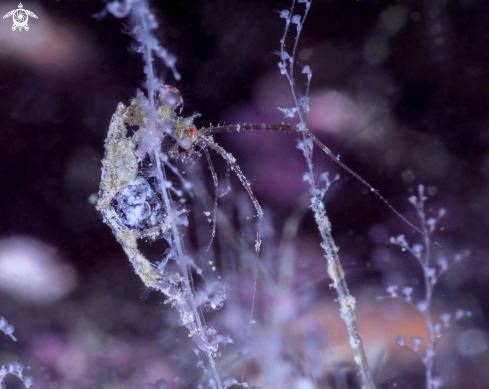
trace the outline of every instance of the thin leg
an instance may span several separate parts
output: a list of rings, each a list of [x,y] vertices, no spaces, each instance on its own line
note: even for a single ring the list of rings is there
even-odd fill
[[[224,196],[231,190],[230,181],[230,168],[229,164],[226,164],[227,169],[226,170],[226,177],[227,187],[224,193],[223,193],[218,197],[222,197]]]
[[[365,180],[334,156],[330,149],[321,142],[318,139],[308,128],[305,128],[306,135],[310,138],[335,162],[341,167],[365,185],[369,189],[399,217],[410,226],[429,239],[438,246],[441,247],[436,241],[410,222],[395,209],[384,197]],[[249,124],[241,125],[231,125],[209,128],[200,130],[203,136],[226,132],[233,132],[261,130],[281,131],[292,132],[301,132],[301,128],[299,124],[294,126],[290,125],[263,125]],[[247,190],[250,194],[251,188],[248,190],[247,185],[245,184],[240,176],[241,172],[237,170],[238,176]],[[222,150],[221,151],[215,150],[221,154],[228,161],[227,157],[223,154],[224,150],[215,144],[214,145]],[[253,201],[254,197],[251,192],[250,197],[251,197]],[[208,143],[209,139],[205,138]],[[245,181],[247,182],[245,177],[243,176]]]
[[[206,147],[202,147],[202,151],[203,150],[208,162],[211,172],[215,188],[215,199],[213,215],[213,219],[212,234],[207,251],[209,250],[215,236],[216,232],[217,207],[218,203],[218,178],[214,168],[208,151]]]
[[[227,152],[221,147],[208,138],[202,137],[199,139],[202,143],[202,149],[206,146],[212,149],[221,155],[230,167],[236,174],[240,180],[242,184],[248,193],[257,212],[258,219],[263,219],[263,212],[261,207],[258,201],[253,193],[251,186],[246,177],[242,172],[240,168],[237,164],[235,159],[232,154]]]

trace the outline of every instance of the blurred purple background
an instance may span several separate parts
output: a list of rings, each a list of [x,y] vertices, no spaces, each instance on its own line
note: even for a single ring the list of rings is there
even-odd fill
[[[177,376],[183,388],[199,374],[194,361],[181,357],[191,346],[175,351],[172,341],[190,342],[175,315],[156,292],[142,300],[142,286],[117,242],[94,206],[98,192],[103,145],[111,115],[119,102],[127,103],[143,85],[142,60],[130,50],[131,38],[121,32],[124,22],[109,16],[99,22],[90,16],[104,8],[103,1],[26,1],[23,7],[35,13],[40,19],[29,18],[30,31],[12,32],[10,19],[0,20],[0,112],[1,116],[0,221],[0,314],[16,327],[17,344],[0,335],[0,365],[14,359],[28,366],[39,387],[54,388],[142,388],[162,377],[172,381]],[[473,316],[458,324],[451,341],[454,357],[443,365],[459,368],[457,385],[484,388],[483,366],[488,360],[489,194],[489,3],[479,0],[381,1],[314,0],[300,40],[296,59],[312,68],[310,129],[347,165],[365,179],[410,221],[418,223],[414,209],[407,200],[421,183],[426,186],[428,213],[435,216],[441,207],[448,209],[435,237],[447,258],[468,248],[473,254],[443,279],[435,293],[437,310],[468,309]],[[283,30],[283,21],[275,11],[291,7],[289,2],[239,0],[163,1],[153,4],[160,26],[157,34],[166,48],[177,56],[181,82],[172,80],[171,73],[159,63],[156,70],[182,93],[185,103],[183,115],[202,114],[196,121],[198,128],[220,123],[280,124],[285,121],[276,106],[292,106],[286,79],[280,76],[275,55]],[[352,293],[372,295],[359,300],[359,309],[385,309],[375,299],[390,283],[414,282],[422,276],[415,260],[386,243],[389,237],[404,234],[411,243],[422,239],[364,187],[316,149],[314,162],[318,173],[325,171],[341,177],[326,196],[327,208]],[[279,244],[285,220],[302,208],[296,203],[308,190],[301,177],[306,170],[303,154],[295,146],[298,134],[255,132],[215,135],[215,141],[234,155],[271,220],[270,245]],[[315,301],[332,301],[313,217],[308,213],[301,219],[295,243],[299,277],[314,280]],[[220,208],[240,235],[240,217],[232,205],[247,197],[237,178],[231,175],[232,192],[220,199]],[[225,274],[250,265],[229,262],[233,254],[225,249],[225,227],[217,228],[216,261]],[[211,231],[207,225],[204,234],[192,223],[187,235],[189,247],[207,262],[200,249],[205,248]],[[209,192],[202,200],[210,211],[213,201],[212,182],[205,159],[201,157],[202,182]],[[411,378],[404,378],[407,387],[421,387],[423,371],[417,364]],[[223,188],[227,169],[221,157],[212,155]],[[478,351],[463,349],[463,336],[485,346]],[[0,15],[18,7],[17,2],[4,1],[0,6]],[[305,81],[296,69],[296,83],[301,92]],[[396,335],[405,334],[402,327],[390,335],[391,349]],[[185,378],[180,375],[187,365],[194,369]],[[244,278],[243,289],[251,295],[250,285]],[[253,230],[247,243],[252,250]],[[223,324],[220,331],[233,332]]]

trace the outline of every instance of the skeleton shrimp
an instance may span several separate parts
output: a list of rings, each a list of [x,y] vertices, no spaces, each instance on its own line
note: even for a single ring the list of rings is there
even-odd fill
[[[406,219],[375,189],[366,181],[344,164],[307,128],[303,129],[298,125],[273,125],[237,124],[197,129],[193,122],[196,116],[185,118],[179,116],[176,111],[183,108],[183,97],[174,86],[164,86],[156,101],[158,118],[150,118],[145,109],[146,100],[141,92],[128,107],[120,103],[112,118],[108,136],[105,144],[106,154],[103,163],[100,197],[97,207],[103,213],[105,222],[110,226],[118,238],[123,234],[131,234],[138,239],[146,237],[153,239],[160,237],[169,229],[168,218],[163,214],[156,191],[152,189],[147,180],[138,173],[138,166],[142,161],[150,145],[144,135],[150,120],[158,120],[165,129],[156,139],[159,144],[167,134],[175,141],[166,154],[168,158],[184,161],[193,156],[201,156],[201,152],[205,154],[212,175],[215,193],[211,244],[216,232],[216,221],[218,197],[218,178],[210,157],[209,149],[219,153],[228,166],[237,176],[250,197],[259,219],[263,218],[263,211],[253,191],[250,183],[232,155],[214,141],[212,136],[217,133],[262,130],[297,132],[306,131],[306,135],[336,163],[366,186],[399,217],[414,229],[426,236],[421,230]],[[131,139],[126,136],[127,132],[126,125],[140,127]]]

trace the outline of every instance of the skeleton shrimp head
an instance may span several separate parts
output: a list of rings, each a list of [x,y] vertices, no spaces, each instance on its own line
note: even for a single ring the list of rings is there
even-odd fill
[[[156,147],[159,147],[164,138],[169,134],[177,142],[178,146],[185,150],[190,149],[195,140],[189,138],[190,130],[193,126],[193,121],[194,117],[186,118],[180,117],[176,112],[180,107],[180,112],[183,107],[183,99],[181,93],[173,86],[164,85],[160,88],[157,96],[155,100],[155,106],[159,119],[152,122],[154,117],[152,111],[151,105],[144,93],[138,90],[137,94],[125,111],[122,119],[127,125],[138,127],[134,140],[137,145],[136,155],[139,160],[143,160],[148,152]]]
[[[193,124],[194,118],[199,115],[192,116],[188,118],[184,118],[177,115],[175,111],[180,107],[180,113],[183,107],[183,101],[182,96],[178,89],[172,86],[165,86],[161,89],[156,101],[158,109],[158,114],[162,122],[170,127],[172,132],[173,137],[176,142],[170,150],[168,155],[172,158],[177,158],[184,159],[194,153],[194,148],[198,139],[198,133],[196,128]]]

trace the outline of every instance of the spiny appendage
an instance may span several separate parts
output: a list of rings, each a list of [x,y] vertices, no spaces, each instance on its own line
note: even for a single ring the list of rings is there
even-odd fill
[[[236,125],[228,125],[206,128],[198,131],[200,134],[206,136],[219,133],[231,132],[250,131],[254,131],[258,130],[263,131],[275,131],[296,132],[300,132],[301,130],[299,125],[277,125],[255,124],[238,124]]]
[[[240,168],[237,164],[235,159],[231,154],[227,152],[221,147],[215,143],[209,138],[205,138],[205,145],[211,148],[220,154],[227,163],[236,174],[245,188],[248,193],[257,212],[258,219],[263,219],[263,211],[261,207],[252,190],[251,185],[244,174],[242,172]]]
[[[210,241],[207,250],[209,250],[212,244],[214,238],[216,234],[217,211],[218,200],[219,196],[218,189],[218,178],[208,151],[206,147],[202,147],[202,149],[205,155],[209,165],[211,172],[215,189],[215,199],[214,203],[212,232],[211,240]]]

